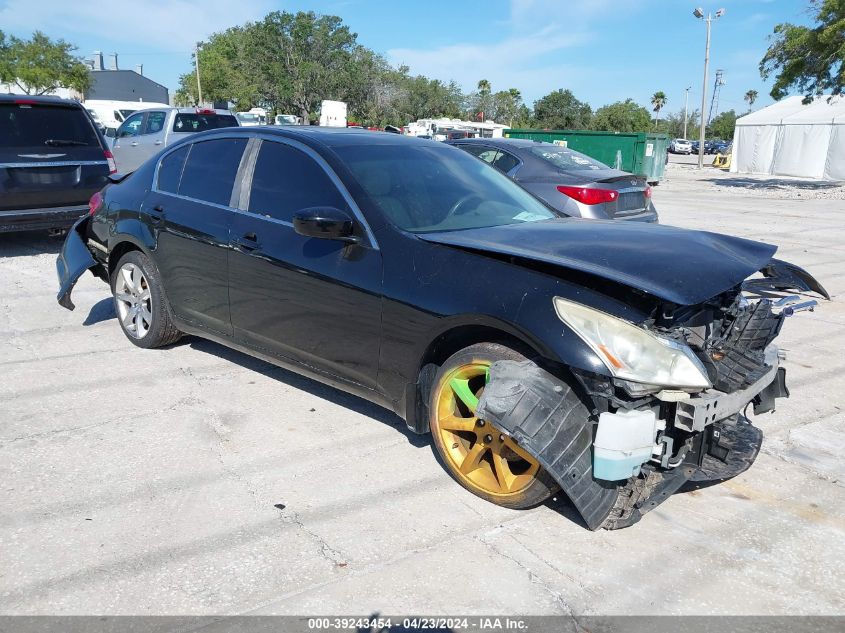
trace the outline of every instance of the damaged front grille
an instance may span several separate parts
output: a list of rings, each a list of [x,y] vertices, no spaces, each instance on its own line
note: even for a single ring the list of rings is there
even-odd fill
[[[779,334],[784,316],[773,311],[772,303],[767,300],[749,303],[742,299],[738,299],[724,317],[715,321],[706,328],[707,334],[699,339],[697,343],[689,341],[698,351],[715,389],[726,393],[730,393],[746,387],[757,381],[767,370],[765,363],[765,349]]]

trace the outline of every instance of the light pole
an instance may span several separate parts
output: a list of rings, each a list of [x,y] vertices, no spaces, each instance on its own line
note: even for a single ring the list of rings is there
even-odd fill
[[[687,140],[687,134],[688,112],[688,107],[689,91],[691,90],[691,86],[685,89],[685,98],[684,117],[683,138]]]
[[[200,43],[195,44],[195,62],[196,74],[198,93],[198,101],[197,105],[200,106],[202,105],[202,97],[200,76],[199,59],[199,53]]]
[[[706,23],[706,42],[704,70],[702,96],[699,149],[698,167],[702,170],[704,157],[706,124],[705,114],[707,85],[708,77],[710,48],[711,34],[711,25],[714,18],[717,19],[726,13],[724,8],[719,9],[714,15],[709,13],[705,19],[702,8],[696,8],[693,13],[696,18],[704,19]]]

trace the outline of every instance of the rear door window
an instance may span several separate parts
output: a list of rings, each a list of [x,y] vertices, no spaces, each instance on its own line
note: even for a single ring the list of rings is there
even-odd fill
[[[173,131],[176,132],[190,133],[199,132],[206,130],[238,126],[237,119],[232,115],[188,113],[177,113],[174,120]]]
[[[489,147],[478,144],[467,144],[458,144],[461,149],[487,162],[492,164],[498,151]]]
[[[253,176],[248,210],[280,220],[291,222],[295,213],[305,208],[325,206],[343,209],[347,207],[345,200],[324,169],[305,153],[286,144],[264,141],[260,148]]]
[[[499,150],[492,164],[502,172],[507,173],[511,171],[515,166],[519,164],[519,160],[513,155],[505,151]]]
[[[170,153],[163,157],[159,165],[157,186],[160,191],[176,194],[178,191],[180,181],[186,157],[191,146],[186,145]]]
[[[241,139],[218,139],[194,143],[190,148],[178,188],[178,194],[199,200],[225,206],[229,206],[235,180],[247,141],[246,137]]]
[[[50,147],[99,146],[100,141],[90,120],[80,107],[60,106],[23,105],[11,103],[0,104],[0,147],[6,148],[19,147],[35,147],[42,149]]]
[[[166,116],[166,112],[157,111],[147,112],[147,117],[144,126],[142,134],[154,134],[160,132],[164,127]]]

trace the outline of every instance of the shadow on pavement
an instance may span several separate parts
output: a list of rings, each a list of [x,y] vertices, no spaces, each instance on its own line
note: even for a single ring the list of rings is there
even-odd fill
[[[90,326],[111,319],[116,318],[116,314],[112,297],[108,297],[101,300],[93,305],[83,323],[83,326]]]
[[[423,447],[429,444],[429,437],[418,435],[409,430],[404,422],[399,416],[385,408],[353,395],[235,350],[205,339],[194,337],[187,337],[181,340],[190,345],[193,349],[213,355],[308,393],[317,397],[331,402],[395,428],[407,438],[410,444],[416,447]]]
[[[38,255],[44,253],[59,254],[64,241],[64,236],[54,237],[49,236],[46,231],[31,231],[33,232],[0,233],[0,258]]]

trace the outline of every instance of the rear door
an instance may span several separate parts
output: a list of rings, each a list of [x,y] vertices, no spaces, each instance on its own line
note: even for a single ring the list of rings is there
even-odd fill
[[[232,332],[228,291],[228,267],[229,229],[233,214],[232,198],[237,176],[248,138],[217,138],[181,146],[163,156],[159,162],[153,188],[143,204],[142,220],[150,224],[150,230],[157,233],[156,260],[170,304],[176,316],[192,324],[227,336]]]
[[[0,101],[0,211],[81,206],[86,205],[91,195],[106,185],[109,169],[101,139],[90,117],[77,104],[46,104],[33,100]]]
[[[302,145],[264,140],[258,149],[250,190],[246,190],[241,205],[247,212],[236,213],[231,229],[230,274],[229,291],[235,336],[254,348],[316,368],[320,373],[332,375],[371,388],[376,384],[381,328],[382,257],[372,240],[366,237],[362,217],[358,216],[358,228],[362,230],[362,242],[355,245],[330,240],[304,237],[294,230],[292,222],[295,213],[304,208],[328,206],[354,213],[351,198],[344,194],[340,182],[321,158]]]

